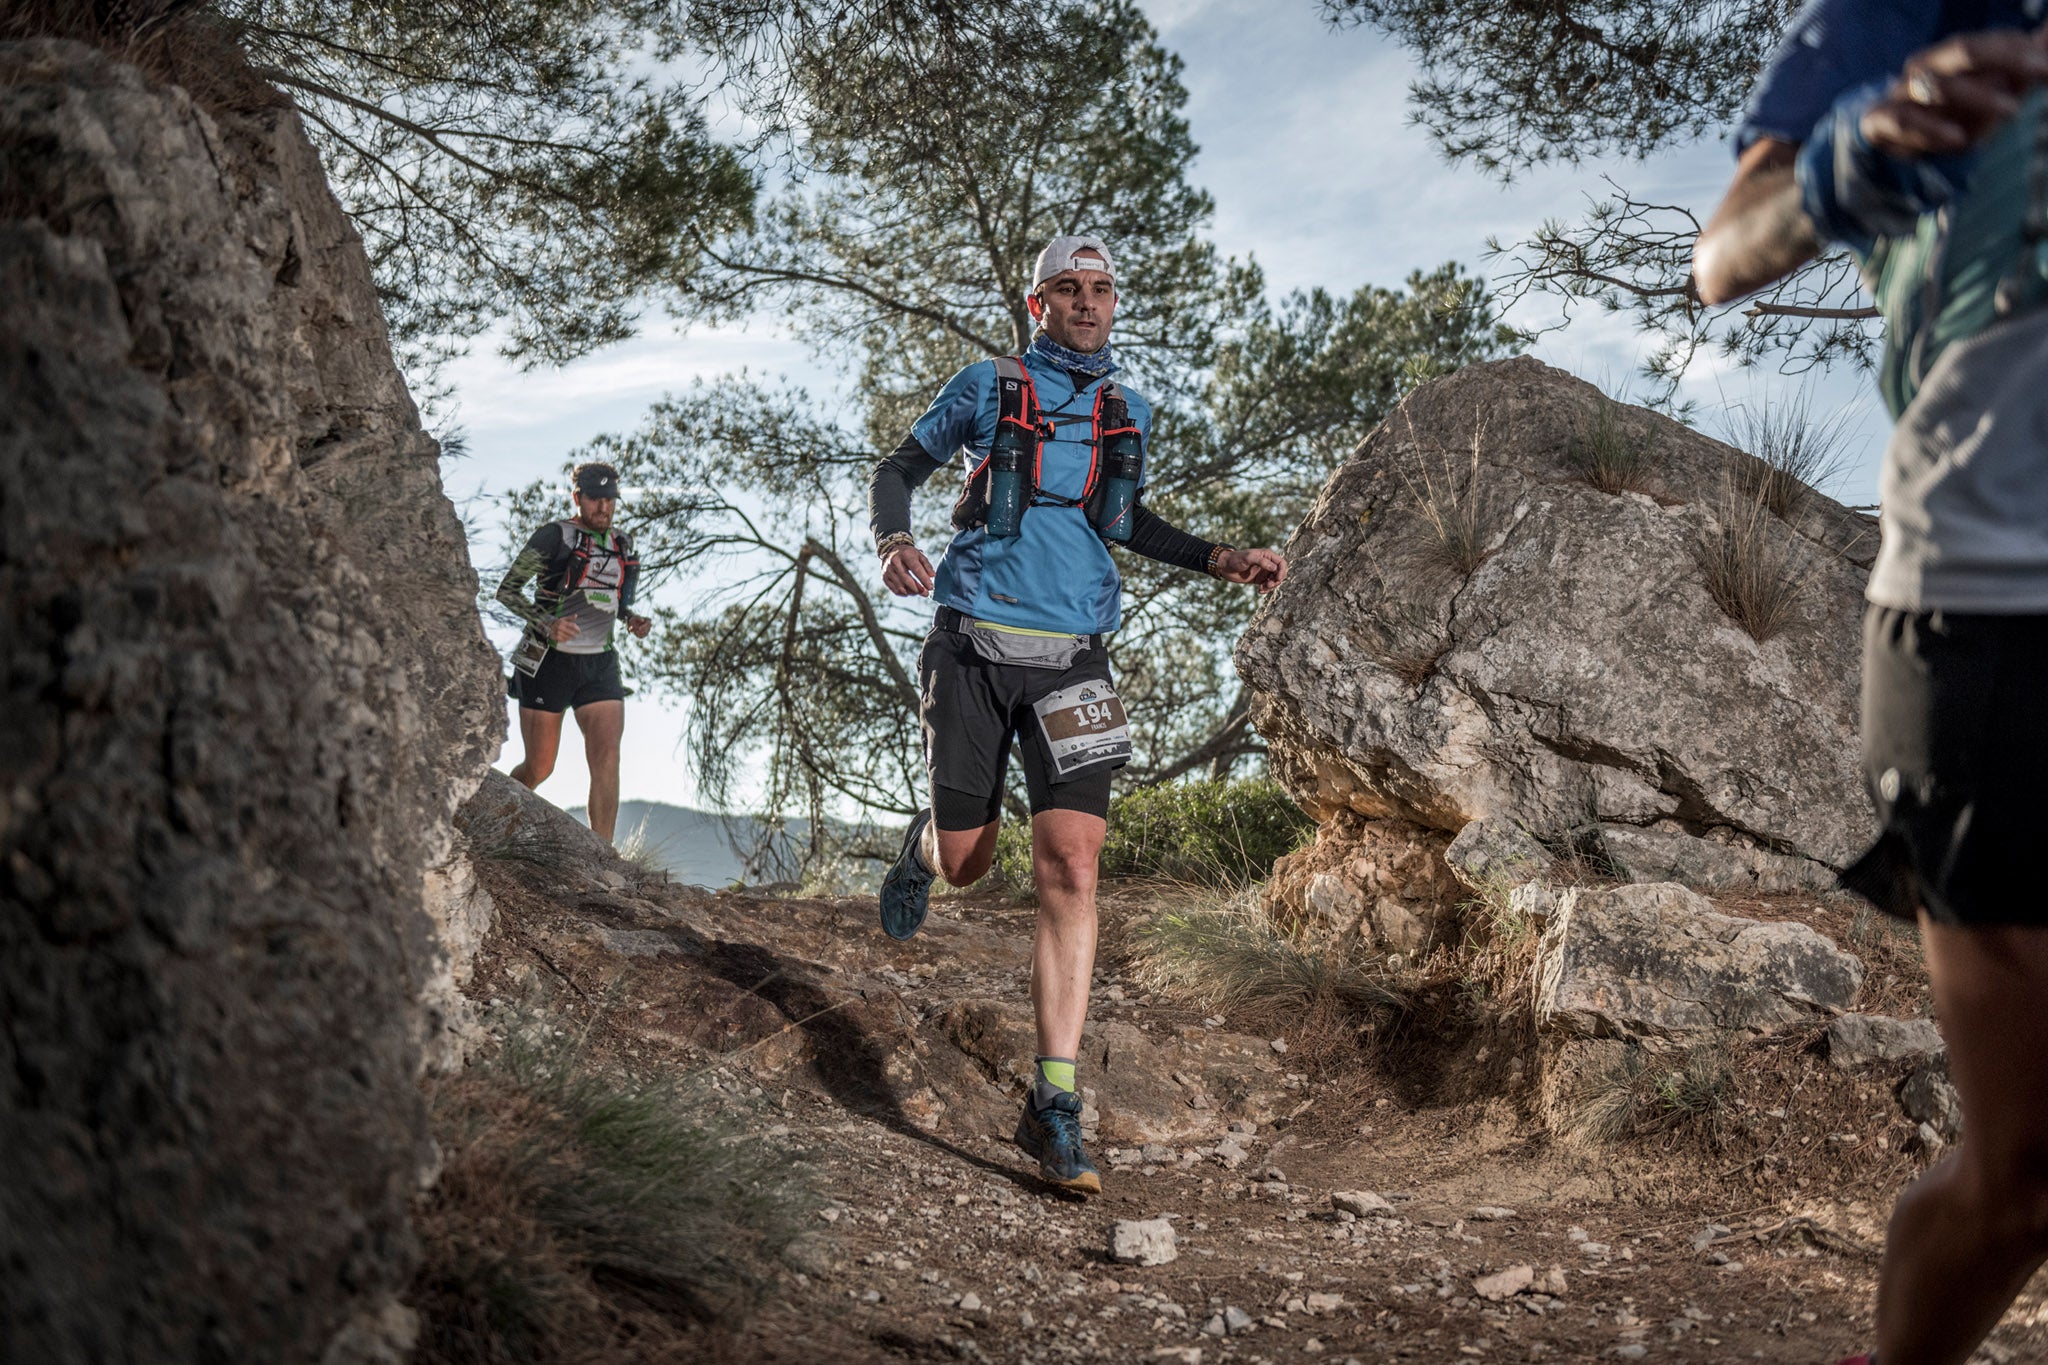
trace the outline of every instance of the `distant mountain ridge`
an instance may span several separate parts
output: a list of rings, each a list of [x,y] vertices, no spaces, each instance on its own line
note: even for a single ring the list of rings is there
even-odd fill
[[[795,880],[801,875],[800,862],[810,836],[810,821],[800,818],[784,821],[777,830],[761,817],[710,812],[658,802],[632,800],[621,802],[614,842],[624,851],[638,844],[653,863],[679,881],[715,889],[739,883],[758,885]],[[855,827],[831,820],[829,827],[839,835],[859,832]],[[581,805],[568,808],[568,814],[587,824],[587,810]],[[854,880],[859,881],[868,868],[855,868]]]

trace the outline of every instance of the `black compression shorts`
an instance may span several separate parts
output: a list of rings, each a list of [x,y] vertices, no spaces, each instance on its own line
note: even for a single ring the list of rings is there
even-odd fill
[[[594,654],[573,654],[551,648],[534,674],[528,676],[515,669],[508,684],[508,693],[522,708],[557,713],[592,703],[625,698],[630,692],[623,684],[616,651],[607,650]]]
[[[1031,814],[1058,808],[1107,817],[1113,771],[1123,765],[1123,757],[1089,759],[1086,751],[1063,760],[1057,754],[1037,707],[1054,694],[1064,693],[1090,707],[1115,696],[1105,647],[1084,648],[1064,670],[993,663],[983,658],[965,633],[936,627],[929,634],[919,660],[921,722],[932,786],[931,801],[937,828],[952,831],[977,829],[998,820],[1012,739],[1020,749]]]
[[[1923,906],[1935,922],[1966,925],[2048,925],[2048,911],[2039,894],[2038,842],[2048,819],[2048,691],[2048,617],[1913,613],[1870,607],[1864,621],[1862,716],[1865,777],[1882,828],[1872,848],[1842,875],[1842,883],[1889,913],[1910,919]]]

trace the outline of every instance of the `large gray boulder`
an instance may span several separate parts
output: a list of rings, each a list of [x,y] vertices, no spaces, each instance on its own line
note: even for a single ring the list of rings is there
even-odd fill
[[[1769,894],[1830,891],[1837,884],[1833,869],[1810,859],[1777,854],[1761,848],[1704,839],[1681,832],[1612,824],[1600,827],[1600,841],[1611,869],[1624,880],[1639,884],[1674,882],[1708,893]]]
[[[1540,1025],[1569,1035],[1682,1041],[1735,1031],[1759,1032],[1851,1008],[1862,983],[1863,964],[1803,923],[1759,921],[1721,914],[1703,897],[1680,886],[1667,884],[1596,889],[1572,888],[1560,893],[1539,944],[1536,966],[1536,1013]]]
[[[452,964],[428,899],[473,900],[457,869],[452,810],[476,785],[502,725],[499,671],[473,610],[475,583],[429,440],[391,358],[365,257],[288,105],[252,91],[250,110],[212,116],[101,53],[72,43],[0,44],[0,677],[7,719],[0,738],[0,1145],[10,1165],[0,1192],[0,1359],[47,1362],[393,1361],[408,1347],[410,1313],[397,1301],[414,1261],[408,1209],[431,1156],[417,1074],[451,1031],[422,997]]]
[[[1276,775],[1319,820],[1341,810],[1456,832],[1485,817],[1549,837],[1606,825],[1674,827],[1836,867],[1854,857],[1871,833],[1857,756],[1860,591],[1876,542],[1875,523],[1814,494],[1765,533],[1796,565],[1798,596],[1787,628],[1760,644],[1727,616],[1708,590],[1697,552],[1727,521],[1727,491],[1755,462],[1729,447],[1651,412],[1608,404],[1593,387],[1528,358],[1473,366],[1416,390],[1334,475],[1288,546],[1293,572],[1263,607],[1236,653]],[[1607,436],[1643,453],[1642,491],[1600,492],[1576,465],[1605,421]],[[1426,511],[1476,507],[1478,564],[1460,568]]]

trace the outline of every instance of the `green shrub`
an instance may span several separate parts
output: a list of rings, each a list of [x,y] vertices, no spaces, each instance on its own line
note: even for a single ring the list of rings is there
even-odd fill
[[[1267,877],[1276,859],[1300,846],[1314,829],[1314,824],[1270,778],[1177,783],[1135,790],[1112,799],[1100,865],[1103,877],[1156,877],[1202,885],[1238,886]],[[994,872],[1000,885],[1022,891],[1032,886],[1029,824],[1010,820],[999,834]]]

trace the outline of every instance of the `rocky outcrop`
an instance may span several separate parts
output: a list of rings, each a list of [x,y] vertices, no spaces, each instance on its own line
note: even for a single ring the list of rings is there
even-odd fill
[[[1945,1046],[1935,1022],[1928,1019],[1903,1019],[1880,1015],[1845,1014],[1831,1022],[1827,1035],[1829,1061],[1840,1069],[1852,1070],[1863,1066],[1934,1057],[1945,1053]]]
[[[1749,457],[1654,413],[1609,405],[1592,387],[1528,358],[1474,366],[1415,391],[1332,477],[1289,547],[1290,579],[1268,599],[1236,654],[1276,774],[1311,814],[1398,819],[1452,833],[1485,816],[1551,839],[1606,825],[1673,829],[1833,867],[1856,855],[1871,830],[1857,767],[1860,587],[1875,546],[1875,524],[1815,494],[1765,532],[1796,567],[1797,593],[1790,625],[1761,643],[1732,622],[1707,589],[1699,550],[1720,534]],[[1639,491],[1600,492],[1583,470],[1598,444],[1640,461]]]
[[[1766,1030],[1850,1008],[1864,977],[1860,962],[1802,923],[1757,921],[1717,913],[1706,899],[1676,884],[1564,890],[1557,898],[1539,945],[1536,967],[1536,1019],[1548,1029],[1581,1037],[1630,1037],[1648,1040],[1701,1039],[1716,1033]]]
[[[1610,824],[1599,827],[1600,844],[1610,869],[1625,880],[1640,884],[1674,882],[1707,893],[1770,894],[1831,891],[1837,883],[1832,869],[1814,860],[1777,854],[1744,843],[1711,840],[1676,831]]]
[[[410,1316],[394,1299],[412,1264],[407,1204],[429,1159],[416,1074],[443,1036],[421,992],[454,962],[426,909],[430,878],[443,921],[475,923],[449,824],[500,733],[497,666],[473,611],[475,581],[427,439],[389,353],[365,259],[295,118],[282,102],[214,117],[94,50],[34,42],[0,52],[0,614],[5,701],[0,792],[0,1141],[12,1163],[0,1202],[0,1356],[36,1361],[384,1360],[405,1350]]]
[[[1322,822],[1310,847],[1278,859],[1263,892],[1265,909],[1277,922],[1315,942],[1336,946],[1353,938],[1383,950],[1412,955],[1441,940],[1455,916],[1455,908],[1468,894],[1444,859],[1449,840],[1442,833],[1406,822],[1372,820],[1341,810]]]

